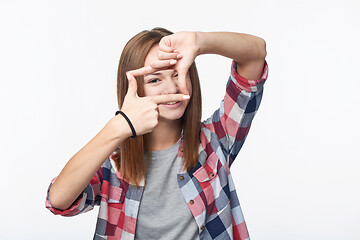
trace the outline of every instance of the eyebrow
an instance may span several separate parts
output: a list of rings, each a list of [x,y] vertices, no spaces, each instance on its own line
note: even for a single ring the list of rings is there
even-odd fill
[[[144,78],[148,76],[155,75],[155,76],[164,75],[162,73],[157,72],[153,73],[144,75]],[[172,74],[177,73],[176,69],[175,71],[174,69]]]
[[[160,73],[150,73],[152,74],[147,74],[143,76],[145,77],[153,75],[163,75]]]

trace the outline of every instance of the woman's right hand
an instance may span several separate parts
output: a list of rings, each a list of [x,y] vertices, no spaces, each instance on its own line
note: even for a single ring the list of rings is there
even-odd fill
[[[177,101],[183,101],[188,99],[191,97],[189,95],[179,94],[171,94],[151,96],[139,97],[137,93],[137,81],[134,77],[148,74],[153,73],[159,70],[150,66],[145,66],[145,67],[127,72],[127,77],[129,82],[127,94],[125,96],[123,104],[121,109],[127,116],[130,120],[134,127],[137,135],[142,135],[151,132],[155,128],[158,123],[159,113],[158,108],[159,104],[167,103]],[[133,135],[132,134],[130,127],[129,128],[129,136]],[[123,117],[119,113],[118,117],[119,116]]]

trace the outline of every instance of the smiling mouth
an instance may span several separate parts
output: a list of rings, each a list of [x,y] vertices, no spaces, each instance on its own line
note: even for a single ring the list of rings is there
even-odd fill
[[[178,103],[180,101],[175,101],[177,102],[171,102],[165,104],[167,105],[172,105]]]
[[[183,102],[181,101],[176,101],[172,102],[161,104],[162,105],[165,107],[170,108],[177,108],[183,104]]]

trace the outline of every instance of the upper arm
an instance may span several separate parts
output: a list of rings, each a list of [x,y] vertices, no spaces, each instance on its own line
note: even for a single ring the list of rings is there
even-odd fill
[[[263,85],[267,78],[268,72],[267,62],[263,60],[260,75],[256,80],[250,80],[239,74],[237,70],[237,65],[235,61],[233,61],[230,77],[227,84],[226,92],[219,109],[215,111],[213,115],[208,119],[204,121],[204,126],[212,132],[217,137],[226,158],[229,168],[236,157],[244,142],[249,131],[253,118],[259,107],[262,97]],[[253,73],[254,75],[259,73]]]
[[[239,61],[235,60],[237,64],[237,73],[241,76],[249,80],[257,80],[261,78],[262,76],[263,71],[265,62],[265,59],[267,54],[266,47],[266,43],[264,39],[257,37],[256,36],[256,40],[252,43],[255,44],[254,50],[252,56],[253,57],[246,60],[248,61]]]

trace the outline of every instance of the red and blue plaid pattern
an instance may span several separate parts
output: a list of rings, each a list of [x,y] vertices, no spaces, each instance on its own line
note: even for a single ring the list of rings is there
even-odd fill
[[[260,80],[248,80],[236,73],[236,62],[233,60],[230,77],[227,83],[226,93],[219,109],[215,111],[213,115],[202,123],[201,140],[199,147],[199,160],[197,166],[190,172],[183,171],[182,152],[183,140],[181,139],[177,157],[178,169],[177,180],[184,198],[198,225],[200,239],[225,239],[246,240],[250,238],[239,202],[230,170],[232,164],[243,144],[249,131],[251,123],[261,101],[264,83],[268,75],[268,67],[265,60],[263,72]],[[100,205],[99,213],[94,238],[95,240],[106,239],[110,240],[129,239],[135,239],[135,231],[140,200],[144,190],[144,180],[138,188],[121,178],[115,166],[113,152],[99,169],[77,200],[67,209],[63,211],[52,207],[47,196],[46,206],[51,212],[65,216],[72,216],[91,210],[96,205]],[[50,189],[54,179],[47,190]]]

